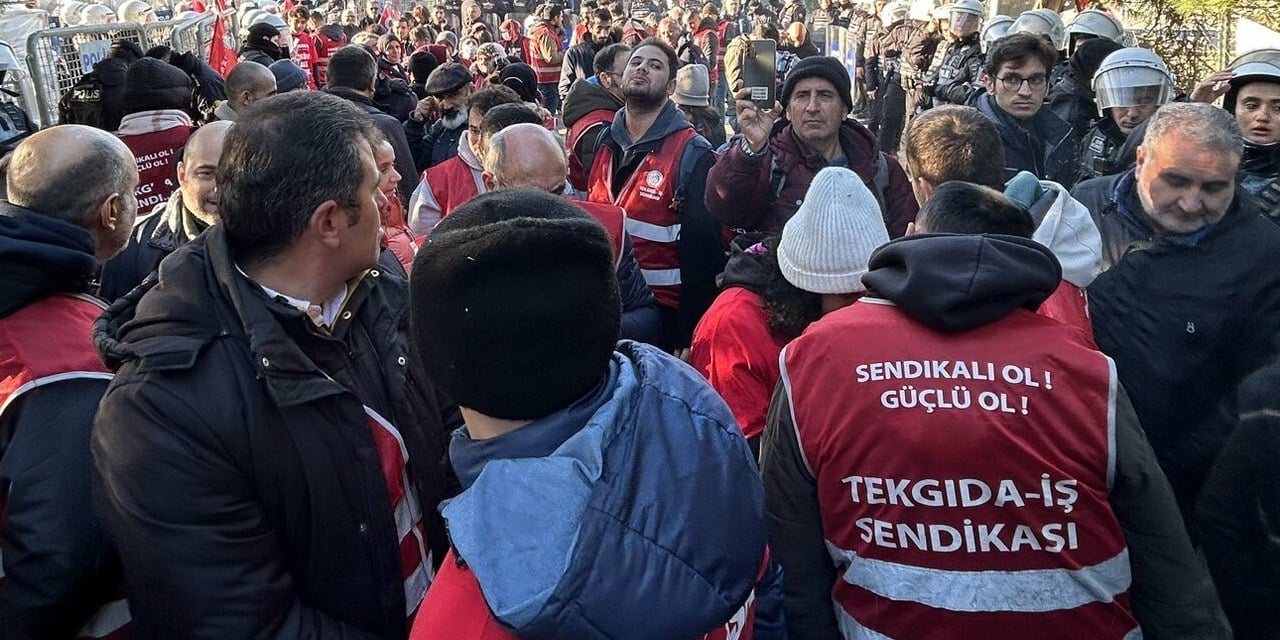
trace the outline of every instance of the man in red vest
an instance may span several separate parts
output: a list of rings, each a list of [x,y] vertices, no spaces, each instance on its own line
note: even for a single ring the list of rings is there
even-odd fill
[[[570,85],[563,106],[563,120],[567,129],[565,140],[569,156],[569,180],[575,189],[585,192],[587,188],[587,172],[592,165],[598,140],[614,119],[616,112],[626,104],[620,83],[632,48],[622,44],[612,44],[599,49],[593,60],[595,82],[583,78]]]
[[[674,90],[678,58],[670,45],[650,38],[631,51],[621,83],[626,104],[602,136],[589,176],[588,200],[621,206],[627,213],[627,229],[635,243],[635,254],[643,275],[657,299],[662,320],[662,337],[658,345],[687,355],[694,327],[716,295],[715,276],[722,270],[726,259],[721,226],[707,213],[703,197],[707,174],[716,157],[708,142],[697,133],[669,97]]]
[[[448,159],[424,170],[421,180],[410,199],[408,217],[411,230],[418,236],[429,234],[433,226],[453,209],[484,191],[481,176],[483,171],[482,160],[486,143],[481,130],[484,117],[494,107],[504,104],[522,104],[519,95],[512,89],[503,85],[494,85],[471,94],[466,98],[467,128],[461,134],[458,144],[458,153]]]
[[[128,622],[128,605],[120,598],[122,581],[115,555],[92,508],[91,491],[93,482],[89,443],[95,412],[111,375],[98,358],[92,343],[92,325],[105,306],[88,294],[96,269],[125,246],[137,209],[138,170],[129,149],[111,133],[79,125],[65,125],[35,133],[15,148],[7,176],[7,201],[0,201],[0,630],[0,635],[37,638],[104,637]]]
[[[540,6],[538,10],[539,23],[530,30],[525,42],[525,56],[535,73],[538,86],[538,91],[542,98],[544,107],[554,114],[559,113],[560,105],[558,86],[561,68],[564,56],[563,5],[547,3]]]
[[[897,638],[1135,638],[1143,631],[1155,637],[1229,638],[1212,584],[1192,548],[1170,491],[1109,358],[1093,348],[1080,331],[1033,312],[1060,284],[1061,270],[1050,250],[1026,238],[997,235],[920,234],[889,242],[873,254],[864,277],[868,296],[817,321],[782,351],[782,384],[775,395],[760,457],[770,517],[770,543],[783,566],[787,587],[786,614],[790,637]],[[982,197],[963,200],[976,217],[992,219],[1025,213],[998,191],[951,182],[939,191],[980,190]]]
[[[489,143],[485,161],[484,183],[489,191],[517,187],[537,189],[558,195],[565,193],[566,162],[565,151],[555,134],[536,124],[517,124],[494,134]],[[623,312],[621,338],[652,343],[660,337],[660,320],[656,300],[643,278],[632,248],[632,241],[625,229],[625,214],[622,209],[612,204],[575,200],[574,203],[585,210],[604,226],[610,237],[617,263],[617,277],[621,293]]]

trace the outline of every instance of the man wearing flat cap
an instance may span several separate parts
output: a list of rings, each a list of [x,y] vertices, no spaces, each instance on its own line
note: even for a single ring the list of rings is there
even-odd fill
[[[417,174],[457,155],[459,140],[468,123],[467,101],[474,88],[474,77],[464,65],[456,62],[447,62],[435,68],[430,74],[424,87],[427,97],[422,100],[404,125],[406,135],[411,142]],[[433,113],[438,114],[438,118],[433,123],[430,118]]]

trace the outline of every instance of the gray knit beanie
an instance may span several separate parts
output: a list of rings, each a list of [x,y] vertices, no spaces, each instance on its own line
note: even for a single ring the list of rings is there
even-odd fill
[[[783,277],[793,285],[805,291],[823,294],[846,294],[866,291],[861,279],[867,271],[869,258],[875,249],[889,241],[879,203],[856,173],[841,167],[827,167],[818,172],[811,184],[803,202],[792,218],[785,224],[777,250],[778,261]]]

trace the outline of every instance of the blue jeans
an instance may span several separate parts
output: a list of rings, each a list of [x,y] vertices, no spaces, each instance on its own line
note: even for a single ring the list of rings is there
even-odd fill
[[[560,110],[560,101],[558,93],[558,83],[540,83],[537,85],[538,91],[542,98],[544,107],[553,114],[559,114]]]

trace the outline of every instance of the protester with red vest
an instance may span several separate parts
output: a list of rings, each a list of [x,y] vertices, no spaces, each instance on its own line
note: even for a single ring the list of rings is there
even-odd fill
[[[123,561],[131,608],[139,633],[147,638],[288,636],[403,638],[444,551],[446,533],[435,509],[445,495],[444,434],[461,424],[457,410],[426,377],[422,360],[407,339],[408,286],[379,244],[382,191],[373,149],[383,138],[369,113],[352,102],[321,92],[289,92],[255,103],[228,133],[217,175],[220,222],[165,260],[159,281],[136,289],[113,304],[94,328],[101,358],[117,372],[94,421],[93,452],[101,499],[97,505]]]
[[[912,119],[903,135],[902,161],[910,171],[912,188],[922,206],[940,185],[950,181],[968,182],[1000,190],[1030,211],[1035,229],[1032,238],[1054,252],[1063,272],[1063,280],[1059,287],[1041,306],[1037,313],[1081,329],[1092,342],[1092,328],[1084,289],[1098,275],[1102,253],[1101,237],[1089,211],[1057,183],[1040,180],[1024,171],[1005,184],[1003,167],[1004,149],[994,124],[974,108],[955,105],[947,105],[932,109]],[[937,232],[982,233],[978,228],[922,228],[918,217],[908,232]]]
[[[171,64],[154,58],[145,58],[132,65],[126,75],[123,99],[124,116],[116,133],[133,152],[140,175],[137,197],[139,209],[148,210],[166,201],[177,186],[174,169],[178,153],[195,127],[188,112],[192,107],[193,84],[190,76]]]
[[[631,51],[621,84],[627,103],[603,134],[589,176],[588,200],[618,205],[627,212],[627,230],[635,242],[635,254],[643,274],[658,301],[662,320],[662,348],[687,353],[695,326],[716,295],[715,276],[724,268],[725,250],[721,226],[710,217],[702,200],[707,172],[716,159],[712,149],[668,98],[674,90],[678,61],[674,49],[662,42],[650,38]]]
[[[513,125],[491,135],[485,159],[484,183],[489,191],[515,187],[532,188],[558,195],[565,194],[566,157],[563,146],[553,133],[533,123]],[[634,255],[631,236],[625,231],[626,216],[622,209],[613,204],[574,200],[576,204],[597,220],[608,231],[615,257],[622,304],[621,336],[625,339],[654,343],[661,337],[660,317],[656,300],[646,283]]]
[[[92,344],[92,325],[105,305],[88,294],[96,269],[125,246],[137,209],[138,172],[129,148],[109,133],[80,125],[63,125],[36,132],[14,149],[7,175],[7,201],[0,201],[0,630],[0,636],[20,638],[124,637],[130,613],[121,596],[122,579],[115,553],[94,511],[91,496],[93,482],[89,438],[98,403],[112,376],[99,360]]]
[[[587,172],[592,165],[598,140],[614,119],[616,112],[625,105],[621,81],[631,51],[630,47],[620,44],[604,46],[596,55],[592,64],[596,71],[593,82],[589,79],[581,79],[570,86],[563,105],[563,118],[566,129],[565,142],[569,156],[569,179],[575,190],[587,192]]]
[[[745,234],[734,240],[734,251],[719,282],[723,290],[696,327],[689,363],[705,376],[730,407],[753,449],[758,452],[759,438],[764,429],[770,399],[779,379],[778,356],[783,346],[823,314],[852,303],[865,289],[859,278],[872,252],[889,240],[874,197],[851,171],[834,167],[818,172],[803,204],[780,235],[763,238],[761,234]]]
[[[538,86],[538,91],[542,98],[544,107],[554,114],[560,111],[560,103],[558,85],[564,55],[563,18],[563,7],[558,4],[547,3],[539,6],[537,14],[539,21],[529,32],[524,44],[526,59],[535,72]]]
[[[924,234],[889,242],[874,253],[863,281],[869,295],[819,320],[782,351],[780,387],[772,405],[761,457],[770,521],[770,544],[785,569],[789,637],[1003,638],[1135,638],[1140,632],[1163,638],[1228,638],[1228,629],[1206,570],[1195,555],[1171,492],[1108,357],[1097,351],[1075,329],[1032,312],[1060,285],[1061,271],[1051,251],[1029,239],[996,235]],[[1006,210],[1017,207],[996,191],[969,185]]]
[[[317,27],[313,33],[312,41],[313,49],[312,65],[315,87],[320,88],[327,86],[327,71],[329,62],[333,54],[348,43],[348,38],[342,26],[336,23],[336,14],[333,20]],[[318,22],[313,15],[312,24]]]
[[[766,554],[762,494],[753,459],[728,410],[703,379],[673,357],[650,345],[619,339],[621,320],[614,251],[602,225],[565,199],[530,189],[503,189],[477,197],[443,221],[417,256],[412,283],[414,336],[433,377],[461,407],[466,425],[453,434],[449,454],[463,491],[442,506],[453,546],[414,623],[411,639],[492,640],[520,638],[778,638],[777,581]]]
[[[459,140],[456,155],[426,169],[410,200],[408,218],[411,229],[418,235],[428,235],[436,223],[453,209],[484,191],[482,159],[487,144],[481,133],[483,119],[490,109],[501,104],[522,104],[521,100],[514,90],[502,85],[495,85],[470,94],[465,103],[468,123]]]
[[[306,89],[317,89],[312,63],[315,56],[315,38],[308,26],[311,12],[306,7],[298,6],[287,12],[294,42],[291,53],[294,60],[301,69],[307,73]]]

